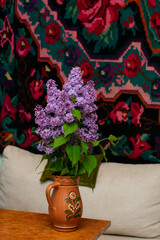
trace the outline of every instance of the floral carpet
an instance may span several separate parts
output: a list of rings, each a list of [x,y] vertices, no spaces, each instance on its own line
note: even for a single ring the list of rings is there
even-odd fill
[[[107,137],[111,134],[118,137],[116,144],[108,149],[106,153],[108,161],[127,163],[160,163],[160,0],[35,0],[0,0],[0,122],[1,126],[0,135],[0,151],[9,144],[18,146],[36,153],[36,143],[39,139],[34,132],[35,128],[34,118],[34,109],[37,104],[46,105],[46,83],[48,79],[54,79],[61,90],[73,66],[81,67],[84,85],[91,79],[94,83],[97,99],[96,104],[98,108],[98,119],[100,138]]]

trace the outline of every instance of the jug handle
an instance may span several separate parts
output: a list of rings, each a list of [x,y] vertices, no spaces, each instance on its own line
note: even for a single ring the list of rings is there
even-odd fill
[[[52,188],[55,188],[61,185],[60,184],[59,182],[55,182],[53,183],[48,185],[46,189],[46,197],[49,205],[51,209],[53,209],[53,205],[51,199],[50,193]]]

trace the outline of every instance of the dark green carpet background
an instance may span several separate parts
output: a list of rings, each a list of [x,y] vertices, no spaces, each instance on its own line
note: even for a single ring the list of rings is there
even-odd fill
[[[0,127],[0,153],[8,144],[17,146],[37,153],[35,142],[39,139],[33,132],[35,128],[34,119],[34,107],[38,104],[45,105],[46,89],[46,81],[51,78],[56,80],[60,89],[66,81],[71,68],[75,66],[81,66],[84,84],[91,79],[94,81],[97,97],[99,132],[101,137],[107,137],[110,133],[119,138],[116,145],[107,150],[106,154],[109,161],[128,163],[158,163],[160,159],[160,10],[160,0],[154,0],[118,0],[95,1],[83,0],[45,0],[0,0]]]

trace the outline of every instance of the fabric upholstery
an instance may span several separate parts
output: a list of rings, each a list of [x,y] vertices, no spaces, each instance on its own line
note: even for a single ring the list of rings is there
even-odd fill
[[[0,166],[2,162],[2,154],[0,154]]]
[[[80,186],[80,191],[83,203],[83,217],[102,219],[108,219],[113,223],[106,233],[111,234],[123,235],[137,237],[151,238],[153,237],[160,238],[160,177],[160,164],[137,165],[113,163],[102,163],[99,169],[96,185],[94,190],[84,186]],[[45,195],[45,190],[47,186],[51,181],[40,183],[40,175],[37,173],[42,171],[46,163],[45,160],[36,171],[35,169],[41,159],[41,155],[37,155],[13,146],[7,146],[3,153],[3,159],[0,171],[0,208],[37,212],[46,213],[48,212],[48,206]]]
[[[127,236],[113,235],[108,235],[104,234],[106,235],[102,235],[97,239],[100,240],[151,240],[151,238],[143,238],[131,237]]]
[[[107,233],[114,234],[135,236],[136,237],[160,237],[160,165],[136,165],[112,163],[102,163],[98,173],[96,186],[94,190],[92,190],[81,186],[81,194],[84,205],[84,213],[85,217],[88,217],[102,219],[110,219],[112,223],[111,227],[107,231]]]
[[[13,146],[8,146],[4,149],[3,156],[3,161],[0,170],[0,208],[36,212],[47,212],[48,207],[46,203],[45,192],[46,187],[48,184],[47,182],[43,183],[39,182],[40,175],[37,174],[42,171],[45,164],[46,163],[42,163],[39,168],[35,170],[39,163],[42,155],[37,155]]]

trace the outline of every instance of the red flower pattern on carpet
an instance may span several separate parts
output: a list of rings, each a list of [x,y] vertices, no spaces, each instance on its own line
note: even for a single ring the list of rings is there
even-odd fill
[[[96,35],[98,35],[102,33],[102,31],[106,31],[110,25],[111,24],[119,20],[119,10],[123,5],[124,4],[124,0],[103,0],[105,1],[97,0],[93,1],[89,0],[77,0],[77,7],[80,11],[78,15],[79,20],[85,25],[84,26],[88,28],[88,31],[90,35],[93,31]]]

